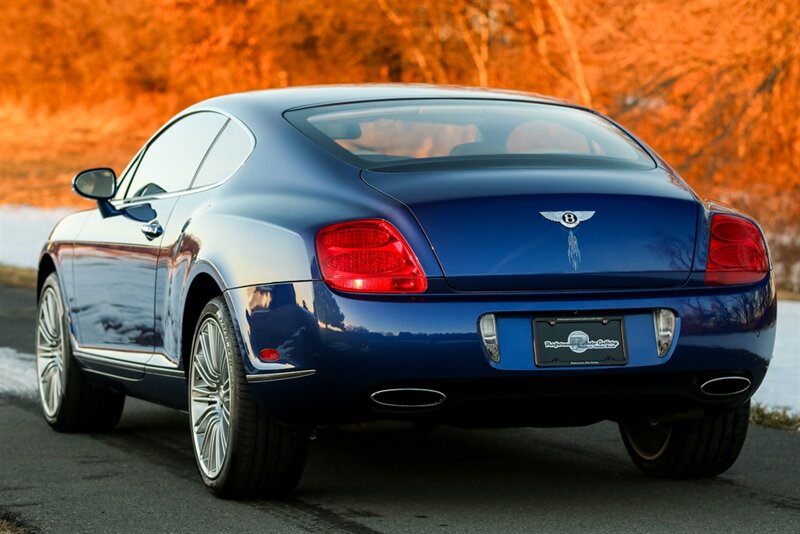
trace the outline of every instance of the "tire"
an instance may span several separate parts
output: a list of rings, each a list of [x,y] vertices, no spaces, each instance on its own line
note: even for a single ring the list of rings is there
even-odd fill
[[[636,466],[648,475],[663,478],[693,478],[712,477],[727,471],[736,460],[744,444],[749,424],[750,401],[740,406],[724,410],[710,411],[701,419],[674,423],[653,423],[646,421],[631,421],[620,423],[620,431],[627,451]]]
[[[205,306],[195,327],[189,360],[189,376],[188,399],[190,418],[190,434],[198,470],[205,486],[217,497],[235,499],[262,497],[284,497],[294,489],[304,468],[308,447],[308,435],[297,429],[279,424],[267,416],[255,401],[247,382],[236,334],[224,298],[220,296],[213,299]]]
[[[125,395],[90,384],[74,358],[68,333],[69,329],[58,278],[55,272],[47,277],[40,292],[37,314],[36,350],[37,378],[40,403],[45,420],[55,430],[63,432],[92,431],[107,431],[113,429],[120,419],[124,405]]]

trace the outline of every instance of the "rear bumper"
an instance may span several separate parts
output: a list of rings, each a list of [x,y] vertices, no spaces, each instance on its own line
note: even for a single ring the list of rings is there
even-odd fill
[[[776,303],[774,286],[770,277],[753,286],[598,294],[474,294],[457,293],[391,298],[355,298],[331,292],[321,281],[246,287],[228,291],[228,295],[241,337],[244,362],[253,393],[268,413],[284,422],[303,425],[323,425],[378,418],[436,419],[464,426],[557,425],[588,423],[605,418],[618,419],[637,415],[666,416],[744,402],[762,382],[772,355],[775,333]],[[531,320],[536,316],[568,315],[619,315],[625,318],[629,362],[623,366],[595,367],[537,367],[534,362]],[[390,409],[369,401],[374,391],[392,388],[424,388],[443,392],[447,398],[441,405],[422,409]],[[679,319],[671,352],[661,359],[657,355],[651,311],[656,308],[671,308]],[[740,395],[722,398],[703,395],[699,386],[708,379],[729,375],[746,377],[753,385]],[[501,362],[495,363],[486,356],[478,332],[477,320],[484,312],[497,314]],[[263,363],[256,356],[263,348],[278,348],[281,358],[275,362]]]

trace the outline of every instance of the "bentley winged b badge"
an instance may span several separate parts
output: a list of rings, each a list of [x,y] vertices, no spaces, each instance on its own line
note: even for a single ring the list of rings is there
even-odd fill
[[[568,259],[574,271],[577,270],[581,257],[577,239],[572,230],[577,227],[580,223],[591,219],[594,215],[596,211],[543,211],[539,213],[545,218],[551,221],[559,223],[569,230],[568,241]]]
[[[576,228],[580,223],[591,219],[595,213],[594,211],[544,211],[539,213],[546,219],[554,222],[558,222],[568,229]]]

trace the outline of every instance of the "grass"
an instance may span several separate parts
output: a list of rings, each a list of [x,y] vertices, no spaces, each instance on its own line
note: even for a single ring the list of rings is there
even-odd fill
[[[25,531],[10,522],[0,518],[0,534],[19,534]]]
[[[24,524],[16,514],[0,510],[0,534],[33,534],[38,532],[36,528]]]
[[[36,270],[32,269],[16,267],[7,265],[0,264],[0,284],[17,287],[28,288],[35,289],[37,281],[37,275]]]
[[[783,290],[779,289],[777,292],[778,300],[780,301],[787,300],[800,301],[800,293],[787,290]]]
[[[751,406],[750,422],[759,426],[785,431],[800,431],[800,414],[790,412],[789,408],[776,408],[766,407],[758,403],[756,403]]]

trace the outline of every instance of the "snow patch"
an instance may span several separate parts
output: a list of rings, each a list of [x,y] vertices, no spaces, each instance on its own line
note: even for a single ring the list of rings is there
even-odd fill
[[[786,407],[795,413],[800,414],[800,301],[779,301],[778,306],[777,332],[773,358],[764,381],[754,396],[754,401],[770,407]]]
[[[58,221],[77,210],[73,208],[66,208],[46,209],[20,205],[0,205],[0,264],[29,268],[36,268],[41,249]]]
[[[5,347],[0,347],[0,394],[11,394],[19,396],[34,398],[38,396],[37,388],[36,367],[35,356],[31,354],[20,353],[11,348]]]

